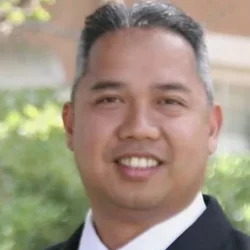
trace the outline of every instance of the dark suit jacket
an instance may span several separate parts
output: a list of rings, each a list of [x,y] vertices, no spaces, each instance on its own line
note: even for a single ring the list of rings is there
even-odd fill
[[[176,240],[165,250],[250,250],[250,237],[234,229],[230,223],[227,219],[219,205],[215,199],[209,196],[203,195],[207,208],[205,211],[192,226],[191,226]],[[78,250],[78,247],[83,227],[83,224],[68,240],[64,242],[47,249],[48,250]],[[137,250],[143,250],[142,248]],[[159,250],[157,249],[151,249],[154,250]]]

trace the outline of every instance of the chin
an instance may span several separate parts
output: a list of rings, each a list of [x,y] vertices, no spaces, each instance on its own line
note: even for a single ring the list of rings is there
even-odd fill
[[[158,207],[163,203],[163,199],[156,199],[158,198],[154,196],[152,197],[148,197],[150,196],[145,197],[138,195],[139,196],[129,197],[120,197],[119,201],[117,198],[116,201],[117,205],[126,209],[141,210],[147,210],[152,209]]]

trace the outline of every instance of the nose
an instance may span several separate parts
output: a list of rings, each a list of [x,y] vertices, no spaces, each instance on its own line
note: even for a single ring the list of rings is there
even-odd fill
[[[140,110],[136,109],[129,109],[128,114],[119,128],[119,137],[122,139],[127,139],[144,140],[148,139],[149,140],[156,140],[159,138],[160,134],[160,130],[159,128],[150,116],[150,111],[149,111],[145,108],[141,108]]]

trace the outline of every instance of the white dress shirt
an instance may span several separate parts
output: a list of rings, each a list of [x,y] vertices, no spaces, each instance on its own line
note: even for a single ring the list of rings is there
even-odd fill
[[[117,250],[165,250],[187,229],[199,218],[206,208],[203,198],[201,193],[199,193],[190,205],[182,211],[174,216],[150,228]],[[108,248],[102,243],[95,230],[92,221],[92,214],[91,209],[87,215],[78,250],[108,250]]]

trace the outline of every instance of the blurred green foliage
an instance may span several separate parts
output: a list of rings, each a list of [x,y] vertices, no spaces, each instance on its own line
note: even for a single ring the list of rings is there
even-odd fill
[[[51,19],[50,13],[43,7],[44,3],[46,5],[54,4],[56,0],[29,0],[23,1],[26,4],[20,4],[23,2],[20,0],[2,0],[0,3],[0,10],[2,13],[6,13],[7,19],[8,19],[15,24],[22,24],[26,19],[27,18],[31,18],[37,20],[43,21],[47,21]]]
[[[4,33],[10,33],[16,25],[17,26],[22,25],[25,21],[30,20],[34,20],[38,21],[45,22],[49,21],[51,19],[51,15],[50,14],[47,10],[45,6],[47,6],[55,3],[56,0],[0,0],[0,30]]]
[[[62,104],[56,101],[55,92],[48,90],[28,90],[16,92],[0,92],[0,200],[1,204],[0,209],[0,250],[21,250],[25,249],[34,250],[44,249],[48,245],[67,238],[83,219],[88,207],[88,203],[71,154],[66,148],[62,123],[60,116]],[[238,228],[250,235],[250,157],[244,156],[224,156],[212,159],[208,171],[207,183],[204,191],[215,195],[220,201],[231,220]]]

